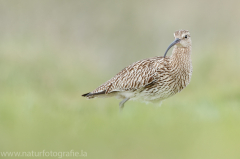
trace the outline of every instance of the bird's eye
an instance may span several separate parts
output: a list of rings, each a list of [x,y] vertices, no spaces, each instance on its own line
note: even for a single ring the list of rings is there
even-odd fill
[[[187,35],[185,35],[185,38],[187,38]]]

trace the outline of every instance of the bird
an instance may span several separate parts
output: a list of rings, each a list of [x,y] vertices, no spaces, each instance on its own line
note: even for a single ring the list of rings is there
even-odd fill
[[[182,91],[190,82],[192,74],[192,62],[191,58],[192,48],[192,42],[190,34],[188,30],[179,30],[174,32],[174,41],[169,45],[164,54],[164,56],[158,56],[141,60],[134,63],[126,67],[112,78],[91,92],[81,95],[89,99],[97,97],[112,97],[114,96],[122,100],[119,104],[119,109],[122,110],[126,102],[130,100],[139,100],[145,102],[161,103],[161,101],[170,97]],[[166,56],[170,48],[174,47],[170,56]]]

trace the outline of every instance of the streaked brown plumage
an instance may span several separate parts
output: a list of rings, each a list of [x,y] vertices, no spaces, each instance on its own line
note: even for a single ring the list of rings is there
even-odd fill
[[[187,30],[179,30],[174,33],[175,40],[170,45],[165,53],[163,57],[155,57],[142,60],[138,61],[123,69],[122,71],[90,93],[88,93],[81,95],[88,98],[101,97],[106,97],[115,96],[124,100],[119,104],[120,108],[124,108],[124,103],[130,99],[132,100],[137,99],[144,101],[159,102],[179,92],[187,86],[190,82],[191,77],[192,73],[191,50],[191,43],[192,45],[190,34]],[[171,56],[165,57],[167,52],[173,45],[174,47]]]

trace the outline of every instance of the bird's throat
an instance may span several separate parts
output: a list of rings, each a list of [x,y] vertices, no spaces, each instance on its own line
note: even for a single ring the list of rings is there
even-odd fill
[[[191,60],[191,47],[174,47],[173,52],[172,50],[172,54],[170,58],[171,62],[173,59],[173,61],[184,62],[189,62],[187,61]]]

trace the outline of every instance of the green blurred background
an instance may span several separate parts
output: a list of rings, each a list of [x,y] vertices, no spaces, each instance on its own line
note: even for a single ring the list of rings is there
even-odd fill
[[[240,11],[240,1],[236,0],[221,1],[213,0],[172,0],[127,0],[116,1],[106,0],[0,0],[0,151],[66,151],[87,152],[87,158],[106,159],[143,159],[147,158],[174,159],[213,159],[240,158],[240,49],[239,45]],[[173,40],[173,32],[180,29],[185,29],[190,31],[193,43],[192,51],[193,71],[192,81],[184,91],[164,101],[161,107],[151,104],[146,104],[135,101],[127,102],[122,113],[118,112],[118,100],[114,98],[87,100],[80,95],[91,91],[113,76],[126,66],[141,59],[163,55],[167,47]]]

